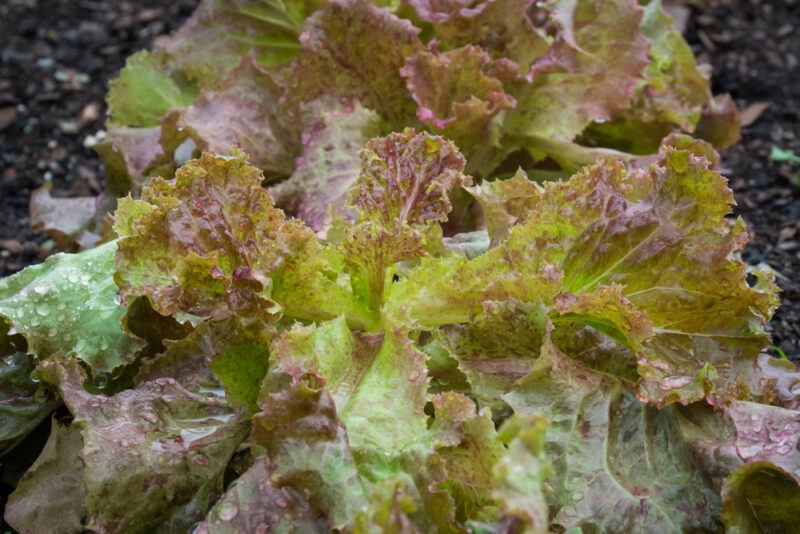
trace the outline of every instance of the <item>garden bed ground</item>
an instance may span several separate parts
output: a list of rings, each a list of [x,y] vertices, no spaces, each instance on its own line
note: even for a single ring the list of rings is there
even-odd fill
[[[85,146],[86,138],[102,128],[107,81],[114,77],[132,51],[149,46],[155,36],[173,30],[190,14],[196,0],[175,1],[165,8],[159,1],[11,0],[0,5],[0,111],[0,276],[12,273],[53,253],[53,242],[28,226],[27,207],[31,192],[46,179],[52,179],[55,196],[95,195],[103,189],[103,171],[95,154]],[[773,146],[800,152],[800,84],[796,83],[800,59],[800,1],[722,0],[692,18],[687,35],[701,61],[714,65],[714,92],[731,92],[742,110],[761,102],[770,104],[754,123],[744,129],[743,142],[724,153],[724,169],[736,192],[739,209],[754,234],[744,256],[750,264],[767,263],[776,270],[783,292],[783,304],[772,324],[775,344],[793,358],[800,358],[800,191],[795,182],[799,168],[771,162],[769,156]]]

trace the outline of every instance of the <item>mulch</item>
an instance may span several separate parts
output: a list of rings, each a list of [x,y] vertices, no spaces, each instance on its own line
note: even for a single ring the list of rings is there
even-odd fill
[[[27,210],[31,192],[48,180],[53,182],[53,196],[78,196],[95,195],[103,190],[103,171],[97,155],[86,146],[88,138],[103,128],[107,87],[133,52],[151,46],[154,38],[177,29],[193,10],[198,0],[1,0],[0,5],[0,157],[0,276],[10,274],[43,259],[56,250],[53,241],[30,227]]]

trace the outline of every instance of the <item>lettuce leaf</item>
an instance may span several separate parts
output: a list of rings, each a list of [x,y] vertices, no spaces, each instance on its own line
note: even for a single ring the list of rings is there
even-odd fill
[[[689,151],[665,146],[657,163],[645,169],[627,167],[611,159],[589,167],[566,182],[546,184],[529,202],[527,220],[513,229],[505,240],[472,261],[455,257],[427,260],[396,286],[387,302],[392,314],[425,328],[468,321],[479,313],[486,301],[518,300],[543,303],[560,313],[555,323],[577,323],[599,329],[632,350],[638,364],[640,398],[652,403],[691,402],[708,396],[722,400],[739,394],[738,375],[753,366],[768,339],[763,327],[777,304],[776,289],[767,274],[759,274],[761,283],[749,288],[744,264],[732,256],[744,245],[744,223],[724,221],[734,199],[724,180],[705,160]],[[602,292],[619,292],[616,298]]]
[[[127,309],[117,303],[117,288],[113,275],[114,260],[118,245],[116,240],[77,254],[58,254],[50,257],[42,264],[29,267],[14,275],[0,280],[0,318],[9,322],[14,333],[19,333],[26,339],[28,352],[43,360],[57,354],[73,356],[88,364],[97,373],[107,373],[132,362],[138,351],[144,347],[145,341],[126,334],[121,323]]]
[[[46,524],[49,530],[75,522],[75,514],[80,509],[86,516],[85,528],[100,531],[120,530],[142,532],[157,526],[184,530],[201,519],[222,489],[222,475],[230,457],[245,435],[243,424],[219,397],[191,392],[170,378],[159,378],[113,396],[95,395],[85,391],[83,373],[77,362],[56,359],[42,363],[38,372],[42,379],[58,387],[66,405],[75,418],[66,433],[57,430],[51,436],[52,445],[46,446],[42,469],[35,469],[10,498],[11,521],[22,532],[32,531],[34,524]],[[31,493],[58,512],[45,518],[28,505]],[[58,505],[58,499],[63,499],[64,484],[69,484],[71,506]],[[62,485],[48,485],[51,469],[61,473]],[[59,448],[58,440],[66,440],[70,446]],[[53,449],[57,452],[56,457],[45,464]],[[60,455],[70,453],[68,460]]]
[[[208,153],[182,167],[172,183],[157,177],[144,187],[142,200],[122,199],[116,214],[115,229],[120,236],[116,278],[123,301],[127,302],[138,296],[147,296],[155,309],[164,315],[180,312],[197,316],[223,318],[239,313],[264,314],[270,307],[271,274],[308,239],[314,236],[301,222],[285,220],[282,212],[274,207],[271,198],[261,186],[262,173],[246,163],[244,155],[238,152],[231,156],[221,156]]]

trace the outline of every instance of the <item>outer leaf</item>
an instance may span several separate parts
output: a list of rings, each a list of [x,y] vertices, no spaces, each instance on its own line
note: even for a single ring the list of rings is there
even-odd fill
[[[159,47],[168,53],[183,70],[206,87],[224,79],[250,50],[254,51],[260,63],[268,67],[275,67],[292,59],[299,49],[298,37],[303,19],[311,13],[320,3],[306,0],[204,0],[191,17],[174,35],[159,42]]]
[[[180,72],[170,67],[166,57],[160,54],[152,55],[146,51],[141,51],[128,58],[126,66],[120,73],[120,77],[110,84],[107,99],[112,120],[117,124],[135,127],[157,127],[162,116],[171,109],[184,107],[192,102],[198,95],[197,88]]]
[[[729,93],[715,96],[703,113],[695,133],[699,137],[722,149],[730,147],[739,141],[741,137],[739,110]]]
[[[417,116],[421,121],[429,123],[435,131],[441,132],[456,143],[464,151],[474,149],[480,144],[499,143],[499,122],[494,119],[505,109],[513,107],[516,103],[515,99],[504,92],[502,81],[483,73],[490,63],[490,56],[479,47],[466,46],[461,48],[440,53],[433,50],[423,50],[409,57],[400,72],[406,78],[408,88],[417,105]]]
[[[108,372],[133,360],[136,354],[144,345],[144,341],[126,335],[120,324],[126,309],[116,302],[117,287],[112,277],[114,257],[118,245],[115,241],[77,254],[58,254],[50,257],[42,264],[29,267],[17,274],[0,280],[0,317],[6,317],[15,331],[25,336],[29,352],[42,359],[57,353],[73,355],[87,363],[96,372]]]
[[[599,532],[655,531],[664,532],[684,532],[688,530],[716,530],[714,518],[720,506],[719,498],[706,484],[688,446],[680,439],[677,427],[668,409],[660,411],[643,405],[615,379],[592,371],[559,353],[552,345],[546,344],[535,370],[505,397],[517,414],[547,414],[552,423],[546,438],[546,446],[556,474],[548,481],[554,492],[547,498],[554,511],[554,522],[566,529],[578,527]]]
[[[65,403],[75,417],[73,424],[83,435],[83,443],[79,457],[71,461],[83,463],[82,479],[85,495],[83,505],[88,515],[87,528],[107,532],[146,532],[164,523],[166,529],[184,530],[202,518],[222,488],[222,476],[229,459],[244,436],[242,425],[220,397],[193,394],[169,378],[157,379],[110,397],[89,394],[83,387],[82,373],[76,363],[57,360],[44,363],[40,369],[43,379],[58,385]],[[57,526],[58,517],[53,517],[50,524]]]
[[[262,174],[247,163],[241,152],[229,158],[208,153],[180,168],[174,181],[168,182],[157,177],[145,187],[141,201],[123,200],[117,212],[115,229],[122,237],[118,254],[116,279],[120,287],[120,295],[126,302],[136,296],[147,295],[156,310],[165,315],[180,311],[195,315],[221,318],[237,313],[262,315],[270,305],[271,273],[278,269],[293,252],[314,236],[298,221],[285,221],[281,211],[273,207],[271,198],[261,186]]]
[[[257,64],[255,57],[244,57],[225,80],[211,88],[204,89],[197,100],[182,113],[180,125],[189,129],[199,148],[225,154],[235,147],[241,149],[251,156],[250,162],[268,175],[286,176],[293,170],[295,157],[299,151],[299,133],[294,123],[296,119],[286,106],[279,104],[279,99],[283,92],[283,88],[272,75]]]
[[[295,170],[289,179],[269,188],[277,205],[305,222],[316,231],[325,231],[330,224],[328,211],[331,207],[339,213],[351,219],[355,217],[347,209],[347,192],[358,177],[361,168],[358,153],[367,140],[379,134],[382,122],[375,113],[362,107],[357,101],[342,101],[324,99],[310,106],[318,114],[306,129],[302,137],[302,152],[295,162]]]
[[[10,496],[5,512],[5,521],[19,532],[24,534],[41,532],[68,533],[78,533],[83,531],[83,501],[85,493],[82,477],[84,467],[79,459],[79,454],[83,446],[83,437],[77,426],[63,426],[54,419],[51,426],[51,433],[44,448],[34,463],[21,479],[16,489]]]
[[[239,534],[268,532],[285,533],[295,532],[312,533],[326,533],[325,522],[298,491],[289,486],[277,487],[269,481],[269,469],[263,457],[257,459],[251,467],[229,487],[226,493],[211,510],[203,523],[193,531],[197,534]]]
[[[422,45],[417,36],[419,32],[411,23],[394,15],[387,9],[377,7],[367,0],[333,0],[307,20],[301,38],[302,50],[288,75],[292,97],[307,101],[326,95],[355,97],[385,118],[396,128],[406,126],[413,117],[413,102],[407,94],[404,81],[399,72],[407,57],[421,49]]]
[[[591,131],[617,138],[614,145],[629,152],[646,153],[654,151],[673,125],[687,132],[692,132],[700,119],[702,108],[712,100],[708,74],[698,65],[690,47],[673,21],[664,11],[660,0],[647,2],[641,24],[641,33],[651,41],[649,52],[650,61],[644,73],[644,78],[636,88],[633,106],[618,113],[615,120],[605,124],[592,125]]]
[[[107,123],[107,139],[91,147],[99,154],[105,168],[108,194],[115,198],[131,193],[137,196],[141,193],[141,189],[148,176],[154,175],[173,176],[175,169],[176,151],[187,139],[188,134],[177,126],[179,115],[178,111],[167,114],[161,122],[161,126],[145,128],[134,128]]]
[[[0,458],[12,449],[42,421],[50,413],[57,408],[60,402],[46,387],[31,380],[30,374],[34,366],[32,357],[20,352],[0,356],[0,411],[2,422],[0,426]],[[0,333],[0,337],[5,336],[4,332]]]
[[[768,462],[775,467],[784,470],[800,486],[800,450],[796,449],[800,441],[800,417],[797,411],[751,402],[735,401],[718,412],[702,406],[691,406],[681,411],[680,425],[682,433],[695,450],[709,476],[719,485],[738,468],[744,464]]]
[[[627,0],[612,0],[601,4],[590,0],[579,0],[575,2],[557,2],[551,16],[561,27],[552,46],[545,55],[534,62],[527,76],[529,84],[515,92],[518,104],[506,123],[509,131],[534,138],[528,146],[536,156],[538,139],[570,143],[590,122],[611,119],[614,112],[629,107],[634,89],[647,62],[648,43],[639,30],[642,14],[641,8]],[[551,149],[544,145],[540,148],[546,152]],[[560,162],[565,159],[551,153]]]

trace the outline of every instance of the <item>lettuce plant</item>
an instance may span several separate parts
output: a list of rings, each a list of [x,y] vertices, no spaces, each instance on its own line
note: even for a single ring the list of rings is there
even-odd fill
[[[94,249],[50,258],[0,282],[3,419],[0,443],[5,454],[63,401],[72,418],[53,417],[48,443],[28,472],[19,480],[5,510],[6,521],[20,532],[104,532],[413,532],[788,532],[797,528],[800,494],[800,375],[792,363],[762,353],[769,341],[765,326],[779,300],[770,272],[748,271],[737,255],[748,237],[741,219],[730,219],[733,197],[710,145],[681,135],[668,137],[655,155],[633,160],[602,158],[564,181],[536,184],[520,170],[513,177],[475,183],[465,172],[469,162],[451,140],[409,129],[369,140],[358,154],[357,176],[343,193],[352,218],[331,210],[331,225],[324,234],[280,211],[263,183],[264,175],[237,150],[225,155],[206,152],[177,169],[174,179],[154,178],[143,184],[140,198],[124,197],[114,215],[114,239]],[[448,237],[443,234],[458,190],[478,201],[486,229]],[[306,140],[319,151],[345,145]],[[322,113],[327,125],[340,123],[335,110]],[[349,113],[372,117],[365,108],[353,107]]]
[[[657,0],[478,0],[471,2],[428,0],[387,1],[351,0],[204,0],[189,21],[174,34],[159,41],[153,51],[134,54],[110,89],[107,139],[96,147],[106,166],[110,199],[130,193],[138,195],[147,176],[172,176],[176,166],[205,149],[226,154],[233,145],[242,148],[270,183],[276,204],[320,232],[332,223],[326,205],[334,205],[344,218],[355,219],[344,194],[358,177],[357,150],[372,137],[411,127],[450,138],[467,159],[467,172],[477,180],[512,173],[520,164],[533,176],[567,177],[583,165],[610,154],[625,160],[657,152],[663,138],[671,132],[694,133],[723,148],[739,139],[738,114],[729,96],[712,97],[707,66],[697,65],[692,51]],[[464,231],[472,226],[470,197],[453,198],[456,207],[448,227]]]
[[[738,138],[738,115],[729,97],[712,97],[706,72],[656,0],[492,0],[467,2],[444,0],[205,0],[180,31],[132,57],[110,89],[107,139],[96,147],[107,169],[106,199],[74,201],[70,224],[52,230],[90,249],[57,256],[0,281],[0,457],[22,450],[26,437],[50,417],[50,439],[9,498],[4,519],[19,532],[454,532],[791,532],[800,528],[800,373],[790,361],[768,357],[768,322],[780,300],[770,271],[747,269],[738,256],[748,237],[743,221],[731,217],[733,198],[712,145],[726,147]],[[57,227],[63,208],[44,190],[37,199],[40,224]]]

